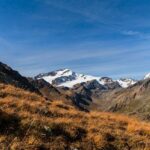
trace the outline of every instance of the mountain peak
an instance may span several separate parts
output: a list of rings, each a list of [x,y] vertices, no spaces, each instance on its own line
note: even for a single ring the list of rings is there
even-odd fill
[[[58,75],[66,76],[74,74],[73,73],[73,71],[69,69],[61,69],[56,71]]]
[[[107,77],[99,77],[88,75],[87,75],[76,73],[73,71],[69,69],[65,68],[66,69],[61,69],[47,73],[43,74],[41,74],[35,77],[37,79],[41,79],[41,78],[53,85],[59,87],[67,87],[72,88],[77,84],[85,83],[89,81],[96,80],[99,84],[104,85],[112,84],[118,82],[119,85],[124,88],[128,88],[127,87],[136,83],[136,81],[132,79],[121,79],[116,81],[111,78]]]

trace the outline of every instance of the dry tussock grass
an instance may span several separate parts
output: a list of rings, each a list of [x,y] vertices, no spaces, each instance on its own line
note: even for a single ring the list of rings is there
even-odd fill
[[[81,149],[88,150],[150,150],[150,124],[140,121],[135,118],[130,118],[127,116],[117,114],[93,112],[88,113],[80,111],[66,102],[60,101],[47,101],[43,98],[33,93],[27,92],[17,88],[11,86],[0,84],[0,148],[5,150],[10,149],[26,149],[47,150],[45,149],[57,150],[55,149],[62,150],[66,149],[75,150]]]

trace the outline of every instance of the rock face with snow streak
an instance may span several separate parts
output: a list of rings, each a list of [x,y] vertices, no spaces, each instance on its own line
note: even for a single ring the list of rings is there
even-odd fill
[[[149,73],[145,75],[144,79],[150,79],[150,73]]]
[[[113,80],[112,78],[106,77],[97,77],[89,75],[80,74],[76,73],[69,69],[60,69],[62,70],[53,71],[48,73],[42,74],[40,74],[34,78],[39,79],[43,79],[49,83],[57,87],[64,87],[73,88],[75,85],[88,82],[89,81],[95,80],[101,85],[106,86],[104,87],[110,86],[114,87],[113,88],[121,86],[122,88],[126,88],[136,83],[136,81],[132,79],[125,79]]]

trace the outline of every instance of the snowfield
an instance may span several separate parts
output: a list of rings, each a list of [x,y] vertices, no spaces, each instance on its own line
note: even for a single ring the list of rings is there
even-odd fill
[[[38,76],[38,79],[43,79],[49,83],[55,85],[53,86],[61,87],[65,87],[72,88],[74,85],[87,82],[89,81],[96,80],[102,85],[104,85],[108,83],[118,82],[119,84],[122,88],[126,88],[136,83],[138,81],[136,81],[132,79],[124,79],[114,80],[110,78],[106,77],[97,77],[88,75],[80,74],[76,73],[69,69],[61,69],[61,70],[50,72],[52,73],[45,74],[41,74],[39,78]]]

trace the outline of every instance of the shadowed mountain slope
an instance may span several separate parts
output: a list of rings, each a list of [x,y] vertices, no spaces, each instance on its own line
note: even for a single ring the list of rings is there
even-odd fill
[[[29,90],[30,91],[39,93],[38,89],[36,89],[33,85],[29,83],[28,79],[22,76],[16,71],[11,68],[5,64],[4,65],[1,61],[0,64],[0,82],[2,83],[14,85],[14,86],[22,88],[26,90]]]
[[[67,98],[67,96],[59,91],[58,89],[54,87],[50,84],[44,80],[42,79],[37,80],[35,79],[29,79],[30,83],[40,91],[43,96],[49,100],[57,100],[61,99],[62,100]]]

